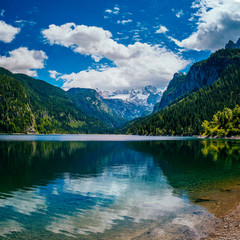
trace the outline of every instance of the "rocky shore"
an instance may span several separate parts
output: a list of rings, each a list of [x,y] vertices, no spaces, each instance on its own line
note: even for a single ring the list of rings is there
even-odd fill
[[[240,240],[240,203],[231,213],[226,215],[226,216],[219,218],[218,217],[215,221],[215,227],[214,231],[210,232],[208,236],[201,239],[204,240]]]
[[[206,201],[196,203],[203,206],[216,216],[215,217],[213,225],[209,227],[208,234],[204,237],[200,239],[203,240],[240,240],[240,183],[237,179],[234,183],[231,183],[222,187],[221,191],[215,191],[206,195],[200,197]]]
[[[240,240],[240,182],[237,180],[226,184],[221,184],[221,189],[202,194],[200,193],[192,194],[190,198],[192,202],[203,207],[203,208],[208,210],[209,215],[191,215],[183,217],[183,219],[188,219],[188,221],[175,221],[170,224],[164,225],[157,225],[153,226],[146,231],[146,230],[138,236],[132,236],[127,239],[136,240],[154,239],[159,240],[233,240]]]

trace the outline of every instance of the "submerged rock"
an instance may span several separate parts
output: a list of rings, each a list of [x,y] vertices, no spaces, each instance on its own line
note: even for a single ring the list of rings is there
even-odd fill
[[[199,198],[194,201],[195,203],[204,202],[211,201],[210,197],[201,197],[203,198]]]

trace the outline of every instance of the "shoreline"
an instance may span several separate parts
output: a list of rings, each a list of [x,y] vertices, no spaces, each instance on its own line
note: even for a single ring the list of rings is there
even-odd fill
[[[19,135],[38,136],[47,136],[64,135],[68,136],[69,135],[81,135],[79,136],[86,135],[98,135],[107,136],[111,135],[118,136],[128,136],[147,137],[181,137],[185,138],[189,137],[199,139],[209,139],[214,140],[212,139],[227,140],[240,140],[240,136],[223,137],[215,136],[214,137],[210,136],[206,136],[196,135],[188,136],[172,135],[174,136],[168,135],[140,135],[124,134],[120,134],[108,133],[110,134],[104,133],[64,133],[49,133],[45,134],[41,133],[0,133],[0,137],[2,135],[14,135],[19,136]]]
[[[225,137],[213,136],[215,137],[205,136],[193,136],[199,139],[219,139],[234,140],[240,140],[240,137],[237,136]]]

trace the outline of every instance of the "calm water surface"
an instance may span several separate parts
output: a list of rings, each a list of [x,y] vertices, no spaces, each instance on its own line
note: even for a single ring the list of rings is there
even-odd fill
[[[168,236],[177,239],[181,235],[187,234],[185,239],[198,239],[203,233],[199,230],[202,222],[215,217],[207,209],[195,203],[192,197],[194,193],[211,191],[220,188],[222,183],[240,179],[240,142],[231,140],[198,140],[191,138],[140,138],[121,136],[108,136],[105,142],[103,136],[56,135],[46,136],[5,136],[1,135],[0,143],[0,237],[11,239],[122,239],[137,237],[144,239],[144,234],[154,227],[153,236],[164,239]]]

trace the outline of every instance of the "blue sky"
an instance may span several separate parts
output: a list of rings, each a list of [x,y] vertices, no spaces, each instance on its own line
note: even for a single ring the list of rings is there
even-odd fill
[[[44,0],[34,1],[6,1],[0,0],[0,65],[14,72],[24,73],[66,89],[73,87],[80,87],[99,88],[103,90],[128,89],[145,86],[150,84],[162,88],[166,87],[173,74],[178,71],[186,72],[192,63],[206,58],[214,51],[223,47],[230,39],[236,41],[240,35],[240,0],[199,0],[195,1],[183,0],[146,0],[116,1],[110,0],[48,1]]]

